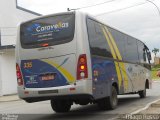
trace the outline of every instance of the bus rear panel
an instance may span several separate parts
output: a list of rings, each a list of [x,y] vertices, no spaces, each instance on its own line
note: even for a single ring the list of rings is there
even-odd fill
[[[31,102],[45,99],[49,99],[53,97],[56,98],[63,96],[70,96],[73,98],[79,96],[85,95],[90,97],[92,93],[92,80],[88,80],[88,76],[87,54],[82,52],[77,54],[77,40],[76,35],[77,33],[75,23],[75,13],[70,13],[60,14],[52,16],[44,17],[27,22],[21,24],[20,29],[20,37],[18,43],[17,62],[17,67],[16,65],[17,70],[18,82],[18,88],[19,96],[23,99],[27,100]]]

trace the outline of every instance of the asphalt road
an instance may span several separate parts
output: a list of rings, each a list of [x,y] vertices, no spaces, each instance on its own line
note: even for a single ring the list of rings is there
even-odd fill
[[[59,114],[53,112],[50,105],[50,101],[39,102],[35,103],[27,103],[21,100],[19,101],[6,102],[0,103],[0,119],[5,120],[4,118],[8,118],[7,117],[11,118],[15,118],[15,120],[62,120],[66,119],[70,120],[75,119],[82,120],[80,119],[87,120],[98,120],[96,119],[104,120],[111,119],[117,117],[117,116],[131,113],[139,109],[144,107],[149,103],[158,99],[160,99],[160,82],[154,82],[152,88],[153,89],[147,90],[147,97],[143,99],[141,99],[140,100],[139,95],[131,95],[117,96],[119,97],[119,101],[117,109],[113,110],[102,111],[96,106],[98,105],[89,105],[85,106],[73,105],[71,110],[69,113]]]

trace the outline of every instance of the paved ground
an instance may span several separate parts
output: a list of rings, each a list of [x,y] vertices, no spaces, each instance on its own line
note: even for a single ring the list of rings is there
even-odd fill
[[[7,102],[16,101],[20,100],[17,94],[13,94],[15,95],[9,95],[0,97],[0,102]]]
[[[8,113],[9,114],[19,114],[18,117],[19,119],[17,120],[50,120],[55,119],[53,120],[74,119],[82,119],[86,120],[90,119],[95,120],[99,119],[102,120],[113,119],[118,119],[117,117],[120,115],[124,115],[124,114],[128,115],[133,112],[139,109],[144,107],[149,103],[158,99],[160,99],[160,82],[154,82],[153,85],[153,89],[147,91],[148,95],[147,98],[143,99],[140,99],[138,95],[131,95],[119,96],[119,104],[117,109],[110,111],[100,111],[96,105],[81,106],[75,105],[72,106],[71,112],[64,114],[57,114],[53,112],[50,106],[50,102],[48,101],[33,103],[27,103],[21,100],[18,100],[17,96],[12,97],[10,96],[1,97],[0,98],[0,113],[4,114]],[[160,108],[154,106],[158,106],[160,102],[156,103],[158,104],[152,104],[150,108],[140,113],[156,113],[154,114],[160,113],[158,110],[160,110]],[[8,100],[10,99],[14,100],[12,101]],[[3,116],[0,117],[1,119]]]

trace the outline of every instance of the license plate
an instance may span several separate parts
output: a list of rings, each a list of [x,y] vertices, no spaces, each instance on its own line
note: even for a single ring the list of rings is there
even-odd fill
[[[54,80],[55,79],[55,75],[53,74],[51,75],[45,75],[41,76],[41,78],[43,81]]]
[[[44,91],[38,91],[39,94],[45,94],[54,93],[58,93],[58,90],[46,90]]]

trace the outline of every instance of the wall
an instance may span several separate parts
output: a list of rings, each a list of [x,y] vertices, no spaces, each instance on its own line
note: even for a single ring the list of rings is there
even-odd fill
[[[0,0],[0,30],[1,34],[0,39],[1,37],[0,46],[15,45],[16,43],[17,28],[18,24],[19,24],[24,21],[37,17],[37,16],[27,12],[20,10],[16,8],[16,1],[14,0]],[[0,50],[0,96],[3,95],[5,95],[17,93],[17,83],[15,65],[15,49],[7,49],[5,50]]]
[[[13,94],[17,93],[17,87],[16,76],[15,61],[15,50],[13,49],[9,49],[11,50],[5,50],[5,51],[0,53],[0,62],[1,79],[3,82],[2,81],[2,86],[1,90],[2,89],[1,93],[2,95]]]
[[[160,58],[159,57],[155,57],[154,59],[154,63],[155,65],[160,64]]]
[[[26,12],[18,9],[16,7],[16,1],[14,0],[0,0],[0,23],[1,39],[1,45],[11,45],[15,44],[16,39],[17,29],[18,24],[19,24],[23,21],[29,20],[29,19],[37,17],[37,16]]]

